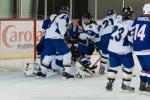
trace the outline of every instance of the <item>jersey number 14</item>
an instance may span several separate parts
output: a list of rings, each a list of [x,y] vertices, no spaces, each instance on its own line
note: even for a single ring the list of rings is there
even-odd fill
[[[140,25],[138,24],[135,25],[135,29],[134,40],[137,40],[135,39],[140,38],[141,41],[143,41],[145,37],[145,34],[146,24],[145,24],[140,27]]]

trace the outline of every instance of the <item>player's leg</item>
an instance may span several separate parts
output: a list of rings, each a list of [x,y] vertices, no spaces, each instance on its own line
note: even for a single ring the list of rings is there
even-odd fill
[[[142,91],[146,91],[150,92],[150,66],[149,62],[150,60],[150,56],[148,55],[143,56],[145,55],[140,55],[138,56],[137,56],[139,61],[142,68],[142,70],[140,76],[140,85],[139,90]]]
[[[108,67],[109,63],[108,65],[109,61],[108,63],[109,57],[109,55],[108,54],[104,54],[103,51],[100,51],[101,58],[100,61],[100,65],[99,74],[103,75],[104,73],[105,75],[105,69]]]
[[[38,44],[37,43],[36,49],[38,54],[40,55],[44,48],[44,43],[45,37],[44,35]]]
[[[56,54],[56,50],[54,46],[52,44],[53,41],[50,39],[45,39],[44,41],[44,45],[45,47],[41,53],[41,59],[40,57],[41,61],[41,72],[39,72],[39,76],[43,74],[44,74],[44,77],[47,73],[47,70],[50,64],[53,60],[54,59],[55,59]]]
[[[79,43],[78,48],[79,52],[83,55],[80,57],[80,62],[82,63],[83,67],[88,68],[89,68],[89,67],[91,63],[89,59],[90,59],[89,55],[87,53],[88,49],[88,46],[87,46],[80,44]],[[87,54],[87,58],[85,55]]]
[[[106,89],[110,91],[114,90],[113,89],[113,84],[116,78],[117,71],[119,66],[121,65],[120,60],[121,59],[119,59],[117,54],[111,54],[110,52],[109,57],[109,62],[110,60],[109,64],[110,62],[110,67],[108,69],[108,82],[106,86]]]
[[[131,91],[135,90],[133,86],[132,88],[130,85],[132,78],[132,74],[134,65],[134,61],[133,58],[132,53],[129,53],[125,55],[120,55],[120,57],[119,57],[123,66],[123,74],[122,87],[120,87],[124,90],[128,90]]]
[[[76,61],[77,62],[83,66],[89,66],[88,59],[86,59],[86,57],[82,57],[84,56],[83,55],[80,51],[77,45],[72,45],[70,49],[72,54],[72,62],[71,65],[73,70],[75,67],[75,75],[79,78],[86,78],[91,76],[92,75],[88,72],[84,70],[83,71],[83,67],[75,66],[76,65]],[[85,62],[84,59],[84,58],[85,58]],[[82,59],[83,61],[81,61]]]
[[[91,64],[91,60],[90,62],[91,58],[91,57],[95,50],[95,45],[91,43],[89,43],[89,45],[87,49],[88,50],[84,52],[86,52],[85,55],[85,56],[90,64]]]
[[[86,73],[94,74],[95,73],[94,68],[95,70],[96,66],[95,67],[91,66],[93,67],[90,67],[91,63],[90,59],[92,54],[93,54],[94,50],[95,50],[95,46],[92,44],[87,45],[89,46],[81,44],[80,44],[79,43],[78,48],[79,51],[82,55],[78,61],[83,67],[81,67],[82,69],[81,70],[88,72]]]
[[[68,78],[74,78],[74,75],[72,75],[71,70],[71,56],[72,56],[70,51],[68,47],[67,46],[67,45],[63,39],[58,39],[56,40],[57,39],[53,40],[56,42],[53,43],[53,47],[54,45],[55,47],[61,56],[62,54],[63,56],[63,62],[64,70],[63,77]]]
[[[108,49],[109,40],[110,38],[110,34],[106,34],[106,35],[101,36],[100,47],[99,46],[100,50],[101,57],[100,62],[100,68],[99,72],[100,74],[104,74],[105,72],[105,70],[109,62],[109,56],[108,52],[109,54]]]

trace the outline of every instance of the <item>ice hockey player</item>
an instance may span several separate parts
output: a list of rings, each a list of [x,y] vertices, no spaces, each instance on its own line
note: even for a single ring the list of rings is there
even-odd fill
[[[99,74],[103,74],[101,75],[105,74],[105,67],[106,69],[109,65],[108,62],[109,64],[108,57],[109,59],[108,55],[109,57],[108,50],[108,44],[110,39],[111,33],[113,29],[114,23],[116,17],[116,13],[115,10],[111,9],[113,10],[108,10],[107,12],[107,16],[101,20],[99,21],[97,21],[99,29],[99,33],[101,37],[100,46],[101,46],[100,55],[101,53],[100,66]]]
[[[150,40],[150,3],[146,3],[143,8],[143,11],[144,15],[142,16],[137,17],[134,21],[134,24],[133,24],[131,33],[130,33],[133,39],[132,38],[133,42],[133,48],[136,55],[142,68],[142,70],[140,76],[140,85],[139,90],[142,91],[146,91],[150,93],[150,44],[149,46]]]
[[[79,22],[78,20],[78,24],[73,24],[71,28],[68,33],[69,39],[68,39],[69,41],[72,45],[70,49],[72,53],[72,58],[74,59],[71,59],[75,62],[79,62],[83,67],[87,69],[92,70],[96,68],[96,66],[94,66],[90,67],[91,61],[90,63],[90,58],[93,53],[95,49],[95,46],[93,44],[89,43],[89,42],[88,38],[87,40],[81,40],[79,37],[79,35],[83,33],[84,31],[85,33],[83,25],[84,26],[86,26],[82,21],[81,19]],[[91,22],[92,16],[88,11],[85,15],[85,12],[82,17],[85,16],[83,17],[88,17],[90,20]],[[86,72],[82,70],[81,69],[80,71],[82,75],[85,74],[86,74]],[[82,71],[84,72],[82,74],[81,70]],[[88,72],[87,75],[89,76]]]
[[[109,57],[110,65],[108,69],[108,82],[106,86],[106,90],[112,91],[113,89],[113,84],[115,80],[117,72],[118,67],[121,66],[122,66],[123,73],[123,77],[121,89],[126,90],[132,92],[135,90],[133,86],[132,88],[130,85],[132,77],[133,68],[134,64],[131,48],[130,43],[128,39],[129,28],[132,26],[133,22],[133,11],[132,7],[128,6],[125,6],[122,11],[122,15],[123,19],[119,21],[119,20],[114,23],[114,26],[110,41],[109,42],[108,49],[109,53]]]
[[[56,52],[59,52],[60,55],[63,55],[63,64],[65,71],[64,69],[63,77],[67,79],[69,78],[73,78],[75,77],[71,74],[70,69],[71,71],[71,53],[68,47],[67,46],[66,42],[65,44],[64,36],[66,32],[68,27],[72,22],[68,15],[69,14],[69,10],[68,6],[62,6],[60,10],[60,12],[51,24],[49,28],[46,30],[44,44],[44,49],[41,54],[42,64],[43,66],[48,67],[49,65],[56,55]]]
[[[100,35],[98,33],[98,29],[97,24],[96,22],[92,20],[92,16],[91,13],[87,12],[85,12],[82,16],[81,23],[82,21],[83,30],[84,31],[79,34],[79,38],[80,40],[79,45],[78,47],[81,53],[85,55],[85,58],[80,60],[83,62],[83,63],[88,61],[89,57],[90,58],[96,48],[98,50],[100,46],[99,44],[100,42]],[[90,64],[90,63],[88,64],[87,62],[87,68],[91,69],[90,68],[89,66]]]
[[[49,28],[52,22],[53,22],[57,15],[55,14],[53,14],[49,16],[51,17],[43,21],[42,29],[44,30],[43,32],[43,36],[39,42],[36,47],[37,52],[40,56],[41,51],[42,52],[44,48],[44,45],[45,33],[46,29],[48,29]]]
[[[50,26],[52,22],[53,22],[57,15],[55,14],[53,14],[50,16],[51,17],[43,21],[42,30],[43,28],[43,36],[39,42],[36,47],[37,53],[39,56],[39,58],[36,59],[35,63],[27,63],[27,65],[25,67],[25,75],[28,76],[36,76],[45,77],[51,74],[54,74],[54,70],[55,71],[57,70],[62,71],[63,67],[60,65],[63,65],[59,62],[61,62],[60,57],[62,58],[61,55],[57,54],[57,55],[49,65],[47,68],[46,68],[42,66],[41,67],[41,63],[40,58],[42,51],[43,53],[44,48],[45,32]]]
[[[62,64],[63,56],[58,54],[58,52],[57,52],[55,57],[51,62],[47,68],[46,68],[42,66],[41,65],[41,61],[37,58],[35,63],[27,63],[26,67],[25,68],[25,75],[28,76],[37,76],[44,77],[54,74],[56,74],[56,72],[62,72],[64,68],[63,67],[63,62]],[[44,50],[44,46],[45,34],[46,30],[50,27],[51,24],[57,16],[56,14],[53,14],[49,16],[51,17],[43,21],[42,29],[45,30],[42,32],[44,32],[43,36],[39,42],[36,47],[37,52],[39,56],[40,59],[40,56],[43,50]]]

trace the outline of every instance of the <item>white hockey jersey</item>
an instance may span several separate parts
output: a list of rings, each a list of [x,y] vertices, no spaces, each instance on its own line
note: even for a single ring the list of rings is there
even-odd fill
[[[118,22],[114,23],[114,26],[110,41],[109,40],[108,51],[109,51],[113,53],[122,54],[120,55],[125,54],[126,54],[131,52],[131,48],[129,43],[130,43],[128,40],[128,34],[129,30],[133,23],[133,21],[131,20],[128,20],[124,21],[116,21]]]
[[[91,24],[84,26],[84,32],[80,33],[79,37],[82,41],[83,40],[89,39],[95,43],[100,41],[100,37],[98,33],[98,30],[97,25],[92,23],[93,24]]]
[[[118,15],[114,14],[113,15],[107,16],[101,20],[99,21],[97,21],[99,28],[99,34],[102,36],[106,34],[107,34],[111,33],[114,25],[114,21],[116,20],[116,16]]]
[[[45,38],[58,39],[64,39],[64,34],[65,34],[67,30],[67,26],[72,22],[68,15],[64,14],[61,14],[57,16],[51,24],[51,25],[46,31]]]

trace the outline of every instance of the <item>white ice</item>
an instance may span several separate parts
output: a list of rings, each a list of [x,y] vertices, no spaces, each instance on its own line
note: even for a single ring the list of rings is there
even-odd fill
[[[145,95],[141,95],[138,90],[139,82],[139,76],[137,75],[137,77],[133,77],[132,86],[135,86],[136,90],[135,93],[131,93],[123,92],[120,87],[121,87],[121,73],[119,74],[117,79],[114,85],[114,89],[111,93],[105,90],[105,86],[107,82],[107,75],[99,76],[90,78],[82,79],[67,80],[63,80],[60,75],[51,76],[46,78],[28,77],[24,77],[22,69],[23,69],[23,65],[18,67],[16,63],[22,63],[22,65],[26,61],[22,60],[8,61],[2,61],[1,59],[0,66],[0,100],[150,100],[150,94],[149,96]],[[134,74],[139,74],[139,69],[137,64],[135,70]],[[93,56],[92,61],[94,62],[97,58],[97,56]],[[7,67],[9,63],[9,68],[6,68]]]

